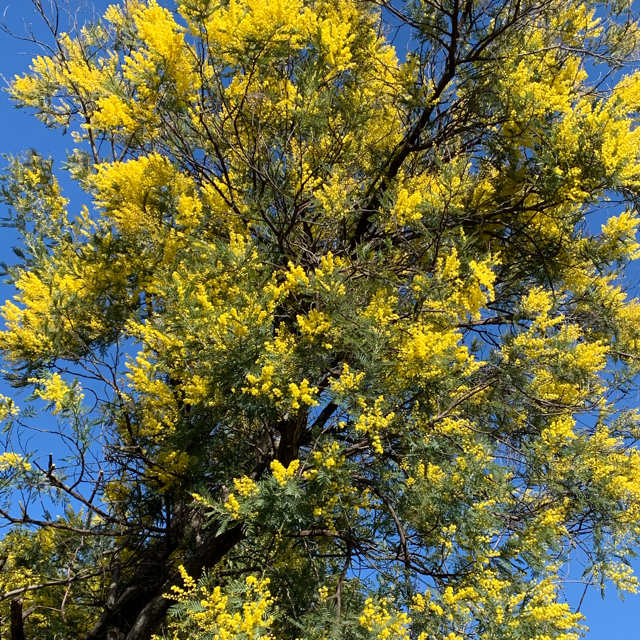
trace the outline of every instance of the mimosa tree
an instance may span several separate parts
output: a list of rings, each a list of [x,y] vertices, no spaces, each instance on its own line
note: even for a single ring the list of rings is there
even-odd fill
[[[179,0],[176,6],[133,0],[111,7],[98,22],[62,27],[34,0],[51,32],[50,49],[10,85],[11,98],[50,127],[70,131],[75,143],[64,168],[87,194],[88,207],[65,200],[50,161],[33,151],[9,161],[2,195],[22,240],[9,274],[18,294],[2,308],[6,328],[0,337],[5,377],[17,393],[1,402],[6,431],[0,462],[1,517],[9,529],[1,542],[2,637],[55,638],[98,640],[200,639],[573,640],[582,633],[582,619],[561,596],[568,569],[586,584],[634,592],[637,584],[628,564],[640,536],[640,418],[634,407],[640,352],[640,303],[628,289],[627,265],[640,254],[636,237],[640,191],[640,75],[629,66],[637,54],[639,26],[629,3],[570,0],[380,0]],[[61,443],[53,455],[37,449],[38,430],[54,431]]]

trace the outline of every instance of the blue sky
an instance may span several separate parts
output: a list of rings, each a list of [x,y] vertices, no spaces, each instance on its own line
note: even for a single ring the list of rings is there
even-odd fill
[[[62,136],[60,132],[46,129],[41,123],[31,116],[14,108],[5,92],[0,97],[0,152],[14,154],[30,148],[36,148],[44,155],[50,154],[59,166],[65,155],[65,150],[74,146],[70,136]],[[640,595],[628,596],[623,604],[611,590],[604,602],[598,592],[590,589],[585,596],[581,610],[587,617],[587,623],[591,629],[587,640],[640,639]],[[0,73],[8,80],[16,74],[26,70],[33,55],[40,53],[35,45],[15,40],[4,33],[0,33]],[[36,33],[41,32],[31,4],[28,0],[0,1],[0,11],[8,7],[5,16],[9,24],[15,31],[22,33],[22,17],[28,23],[32,22]],[[57,172],[67,196],[71,198],[69,209],[71,215],[78,214],[84,195],[64,178],[64,172]],[[12,262],[11,248],[18,242],[12,230],[0,229],[0,261]],[[567,595],[571,604],[577,604],[580,600],[583,588],[578,585],[567,585]],[[0,302],[13,295],[11,288],[6,285],[0,285]],[[108,3],[102,0],[95,3],[98,8],[104,8]],[[640,574],[640,561],[636,566]],[[0,385],[0,394],[4,389]]]

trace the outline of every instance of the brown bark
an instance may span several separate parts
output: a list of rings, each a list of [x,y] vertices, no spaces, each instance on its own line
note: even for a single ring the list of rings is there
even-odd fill
[[[26,640],[24,629],[23,606],[24,600],[21,598],[14,598],[11,602],[11,640]]]

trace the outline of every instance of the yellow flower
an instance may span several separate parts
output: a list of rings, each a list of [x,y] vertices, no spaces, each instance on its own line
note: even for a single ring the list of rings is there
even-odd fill
[[[294,477],[300,465],[300,460],[296,459],[291,462],[287,468],[286,468],[277,460],[272,461],[270,465],[271,470],[279,485],[284,486],[287,484],[288,480]]]
[[[0,454],[0,471],[4,472],[13,469],[24,471],[29,471],[31,467],[30,463],[26,462],[22,456],[13,452],[7,452]]]

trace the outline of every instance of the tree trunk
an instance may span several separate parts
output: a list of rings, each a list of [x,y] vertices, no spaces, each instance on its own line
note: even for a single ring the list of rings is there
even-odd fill
[[[13,599],[11,602],[11,640],[26,640],[24,630],[23,607],[24,600],[18,597]]]
[[[175,585],[181,585],[180,573],[168,569],[172,563],[170,559],[173,550],[166,550],[154,564],[142,567],[124,590],[117,598],[113,606],[105,610],[84,640],[148,640],[164,619],[167,611],[172,602],[163,596]],[[204,542],[184,564],[188,574],[197,579],[204,569],[212,568],[239,542],[245,537],[240,524],[217,536],[213,535]]]

